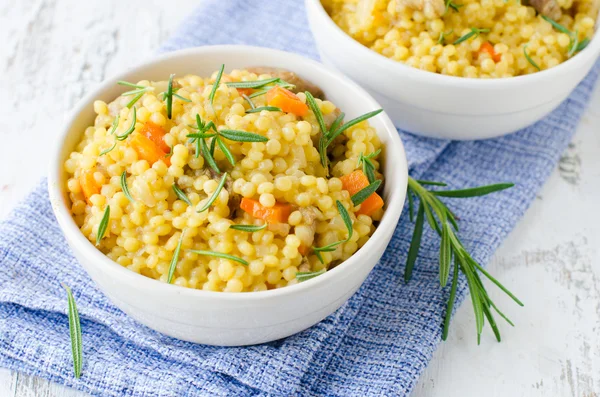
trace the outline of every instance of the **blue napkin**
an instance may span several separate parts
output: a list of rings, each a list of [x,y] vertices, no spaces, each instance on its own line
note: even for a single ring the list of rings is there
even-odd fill
[[[0,226],[0,366],[36,375],[97,395],[109,396],[260,395],[408,395],[440,342],[442,316],[449,289],[440,290],[438,282],[438,238],[430,231],[425,232],[421,251],[411,282],[406,286],[402,281],[403,269],[413,226],[403,215],[387,252],[359,291],[339,310],[312,328],[284,340],[257,346],[238,348],[222,348],[197,345],[169,338],[140,325],[113,306],[95,286],[71,254],[53,217],[44,181]],[[504,181],[516,182],[515,188],[486,197],[465,200],[451,199],[446,200],[461,219],[461,236],[477,260],[485,263],[523,214],[569,142],[587,103],[599,70],[598,64],[566,102],[539,123],[515,134],[498,139],[475,142],[454,142],[425,139],[401,132],[413,176],[445,181],[452,187],[465,187]],[[181,24],[182,28],[164,47],[165,51],[208,44],[241,43],[273,47],[317,58],[301,1],[275,1],[209,0]],[[81,316],[84,362],[82,378],[73,378],[65,294],[59,282],[71,285]],[[457,297],[461,302],[466,295],[465,282],[461,279]]]

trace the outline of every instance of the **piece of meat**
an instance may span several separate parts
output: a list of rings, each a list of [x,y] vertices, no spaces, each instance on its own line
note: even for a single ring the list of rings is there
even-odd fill
[[[258,75],[263,74],[269,74],[274,77],[278,77],[291,84],[296,86],[290,90],[295,93],[309,91],[315,98],[324,99],[323,91],[317,86],[308,81],[303,79],[295,73],[285,69],[262,66],[250,67],[247,70]]]
[[[426,18],[430,19],[439,17],[443,15],[446,11],[446,6],[444,0],[398,0],[396,4],[399,9],[402,6],[412,9],[418,10],[423,12]]]
[[[542,15],[546,16],[555,20],[559,19],[562,13],[559,5],[556,0],[528,0],[529,5],[531,5],[536,11]]]

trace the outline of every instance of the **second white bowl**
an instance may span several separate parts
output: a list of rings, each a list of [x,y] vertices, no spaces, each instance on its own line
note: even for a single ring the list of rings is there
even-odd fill
[[[600,54],[600,42],[598,30],[585,49],[572,58],[553,68],[529,75],[498,79],[476,79],[448,76],[420,70],[385,57],[355,41],[337,26],[322,7],[320,0],[305,0],[310,26],[323,62],[347,75],[364,87],[381,103],[397,127],[416,134],[437,138],[465,140],[490,138],[514,132],[539,120],[558,106],[587,74]]]

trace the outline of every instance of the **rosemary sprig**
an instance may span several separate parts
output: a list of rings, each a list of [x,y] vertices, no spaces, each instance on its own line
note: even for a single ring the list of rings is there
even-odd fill
[[[154,87],[146,86],[139,85],[124,81],[118,81],[117,84],[134,88],[133,90],[127,91],[120,95],[125,96],[135,95],[134,97],[126,106],[127,108],[131,108],[146,92],[154,90]]]
[[[218,131],[217,135],[233,141],[244,142],[267,142],[268,138],[261,135],[244,131],[238,130],[223,129]]]
[[[127,199],[131,202],[135,202],[129,190],[126,177],[126,171],[123,171],[120,178],[120,184],[123,192]]]
[[[375,166],[371,160],[379,155],[382,149],[378,149],[378,150],[370,154],[366,155],[360,154],[358,159],[357,168],[362,166],[363,173],[367,176],[369,183],[373,183],[376,179],[375,174]]]
[[[257,89],[266,86],[266,85],[278,82],[282,82],[281,78],[276,77],[267,79],[251,81],[235,82],[226,82],[225,84],[230,87],[236,88],[247,89]]]
[[[137,114],[135,106],[132,111],[133,113],[133,117],[132,122],[130,126],[124,133],[120,135],[116,135],[116,140],[121,141],[125,140],[130,134],[134,132],[136,123],[137,121]]]
[[[232,225],[228,228],[241,231],[248,232],[254,232],[258,231],[263,230],[267,227],[267,223],[266,223],[262,225]]]
[[[98,228],[96,236],[96,245],[97,247],[104,236],[107,229],[110,217],[110,205],[107,205],[107,206],[104,213]]]
[[[460,37],[452,43],[454,44],[452,45],[456,45],[461,43],[472,38],[474,38],[478,37],[481,33],[485,33],[490,31],[490,29],[481,29],[473,27],[471,29],[470,27],[470,32]]]
[[[170,263],[167,281],[168,284],[171,284],[176,268],[179,258],[182,243],[184,236],[185,231],[182,231],[182,232],[179,239],[172,258]]]
[[[335,251],[338,246],[349,241],[353,234],[352,221],[348,212],[341,202],[338,200],[336,200],[336,205],[339,213],[347,229],[348,235],[346,239],[335,242],[322,247],[311,247],[313,251],[321,263],[325,263],[322,257],[321,252],[331,252]]]
[[[252,99],[245,94],[242,94],[242,96],[246,101],[249,105],[251,109],[255,109],[256,107],[253,102]]]
[[[73,362],[74,374],[76,378],[80,378],[81,374],[83,360],[82,347],[82,335],[79,315],[76,304],[71,290],[65,283],[61,283],[67,293],[68,303],[68,311],[69,329]]]
[[[261,106],[263,107],[253,108],[252,108],[246,111],[247,114],[254,113],[258,113],[264,111],[269,111],[280,112],[282,111],[280,108],[272,106]]]
[[[296,274],[296,278],[299,282],[303,282],[323,274],[326,273],[326,269],[322,269],[318,271],[306,272],[297,272]]]
[[[357,206],[364,202],[370,196],[377,191],[382,182],[381,180],[376,180],[367,186],[350,197],[354,205]]]
[[[445,3],[445,12],[443,13],[446,13],[450,10],[448,9],[452,9],[456,12],[459,12],[459,8],[464,6],[464,4],[457,4],[455,3],[451,0],[446,0]]]
[[[202,212],[208,209],[214,202],[218,196],[222,189],[225,184],[228,174],[229,173],[225,172],[222,177],[216,189],[208,200],[197,212]]]
[[[217,257],[232,260],[247,266],[249,263],[245,260],[241,258],[231,255],[219,252],[214,251],[202,250],[188,250],[188,252],[195,253],[199,255]]]
[[[269,90],[273,88],[273,86],[267,86],[262,89],[257,91],[256,91],[249,95],[249,98],[254,98],[266,94]],[[294,88],[296,86],[285,81],[283,80],[278,80],[280,81],[276,81],[274,85],[282,87],[288,89]]]
[[[568,35],[570,40],[567,56],[570,58],[577,52],[582,50],[589,44],[590,40],[589,38],[586,38],[580,42],[579,39],[579,33],[577,30],[574,32],[550,18],[544,15],[540,15],[544,20],[548,22],[557,30]]]
[[[173,80],[174,74],[170,74],[168,82],[168,86],[167,90],[165,94],[166,105],[167,111],[167,115],[168,119],[172,119],[172,114],[173,92]]]
[[[345,114],[342,112],[334,121],[329,128],[326,127],[322,113],[312,94],[308,90],[305,93],[308,106],[315,116],[321,130],[321,134],[318,145],[319,154],[320,154],[321,165],[328,171],[328,166],[327,147],[342,133],[349,128],[359,123],[377,115],[383,111],[383,109],[372,111],[351,120],[346,123],[342,124]]]
[[[223,74],[225,65],[223,63],[216,77],[215,82],[212,87],[212,89],[209,95],[209,100],[212,108],[213,106],[214,98],[219,85]],[[214,112],[214,107],[213,110]]]
[[[192,206],[192,204],[190,200],[184,192],[176,184],[172,184],[172,189],[177,197],[181,200],[185,202],[188,206]]]
[[[514,184],[506,183],[489,185],[476,188],[453,190],[428,190],[423,186],[427,184],[441,186],[446,184],[438,182],[425,181],[422,183],[409,177],[407,193],[409,197],[409,210],[413,212],[414,201],[412,195],[416,196],[419,200],[419,207],[405,269],[405,281],[409,281],[418,253],[425,220],[441,237],[441,242],[439,258],[439,273],[440,283],[442,287],[447,284],[451,270],[452,258],[454,258],[454,269],[452,275],[451,290],[443,325],[442,340],[447,338],[450,319],[455,298],[459,271],[465,275],[469,288],[476,320],[477,339],[479,344],[485,317],[488,321],[498,341],[502,340],[491,309],[495,310],[499,315],[512,324],[491,300],[482,282],[478,272],[482,273],[515,301],[519,305],[524,306],[519,300],[479,265],[469,254],[457,234],[459,230],[455,216],[449,209],[438,197],[454,197],[459,198],[481,196],[509,188]]]

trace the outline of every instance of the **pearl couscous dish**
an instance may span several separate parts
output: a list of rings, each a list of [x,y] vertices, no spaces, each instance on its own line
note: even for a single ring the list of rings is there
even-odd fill
[[[335,23],[350,36],[367,47],[389,58],[423,70],[453,76],[476,78],[497,78],[524,75],[551,68],[565,61],[586,47],[593,35],[599,7],[599,0],[531,0],[522,2],[518,0],[322,0],[322,4]]]
[[[373,111],[350,120],[313,85],[289,71],[269,68],[252,68],[224,73],[224,66],[209,77],[172,75],[163,81],[118,82],[128,90],[109,103],[94,102],[95,122],[84,130],[81,140],[65,162],[66,187],[73,217],[81,232],[107,256],[122,266],[147,277],[184,287],[225,292],[259,291],[287,286],[318,276],[350,257],[370,238],[383,214],[384,202],[378,194],[383,179],[380,170],[381,142],[368,120],[382,110]]]

